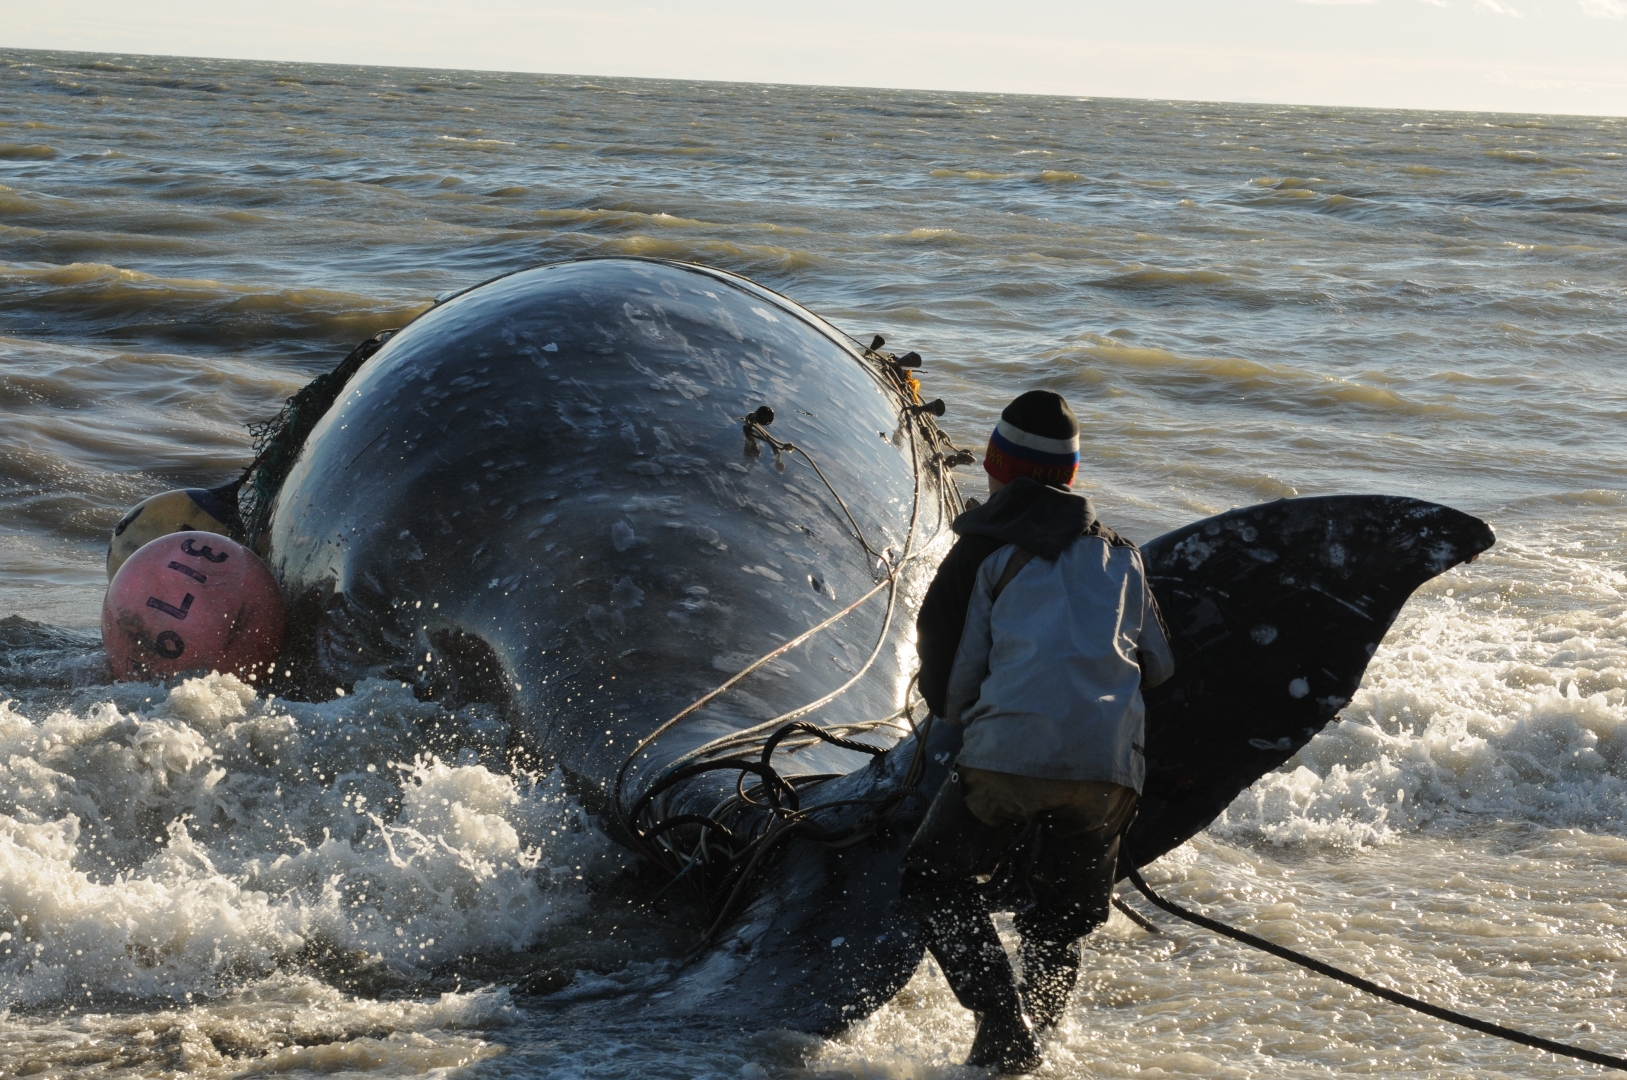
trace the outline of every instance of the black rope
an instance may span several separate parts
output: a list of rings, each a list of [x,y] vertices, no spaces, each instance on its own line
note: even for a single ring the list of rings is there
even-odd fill
[[[1250,933],[1236,929],[1165,899],[1154,892],[1137,871],[1131,870],[1128,875],[1130,881],[1151,903],[1171,914],[1202,927],[1391,1002],[1443,1021],[1538,1049],[1627,1072],[1627,1059],[1546,1039],[1428,1003],[1346,972],[1313,958]]]
[[[762,765],[769,767],[773,754],[780,741],[793,734],[800,732],[840,748],[865,753],[875,757],[886,753],[886,748],[839,737],[826,730],[806,721],[793,721],[777,729],[764,744],[761,756]]]
[[[1116,895],[1111,897],[1112,905],[1139,927],[1149,933],[1162,936],[1162,929],[1129,906]]]

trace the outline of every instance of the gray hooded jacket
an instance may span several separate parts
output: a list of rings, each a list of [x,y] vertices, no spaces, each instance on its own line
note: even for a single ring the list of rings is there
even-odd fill
[[[1097,522],[1089,499],[1021,478],[954,522],[960,538],[929,590],[918,621],[923,693],[938,716],[966,727],[959,764],[1025,776],[1112,782],[1140,791],[1144,777],[1142,685],[1155,685],[1173,674],[1174,664],[1137,548]],[[995,598],[995,587],[1019,548],[1033,555]],[[951,660],[947,639],[956,630]]]

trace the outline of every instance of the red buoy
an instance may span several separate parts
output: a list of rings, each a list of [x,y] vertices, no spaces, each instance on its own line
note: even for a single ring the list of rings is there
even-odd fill
[[[247,548],[220,534],[190,531],[169,534],[148,542],[122,564],[109,586],[102,611],[102,641],[116,680],[159,678],[187,671],[226,671],[254,681],[271,670],[280,650],[285,628],[285,616],[278,586],[267,566]]]

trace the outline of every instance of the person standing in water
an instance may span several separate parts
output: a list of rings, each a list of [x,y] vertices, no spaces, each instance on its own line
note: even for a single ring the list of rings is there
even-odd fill
[[[1079,972],[1081,939],[1107,919],[1122,833],[1130,820],[1145,774],[1141,688],[1169,678],[1175,666],[1137,547],[1097,521],[1090,499],[1071,492],[1079,461],[1079,426],[1063,397],[1033,390],[1016,398],[1003,412],[984,457],[991,497],[953,522],[958,539],[929,588],[917,621],[921,692],[935,716],[964,728],[963,747],[905,855],[901,892],[960,1003],[978,1015],[977,1034],[967,1064],[1023,1073],[1041,1064],[1034,1034],[1058,1023]],[[1025,877],[1033,901],[1016,916],[1024,981],[1019,989],[977,880],[993,872],[1019,832],[1038,824],[1037,851]]]

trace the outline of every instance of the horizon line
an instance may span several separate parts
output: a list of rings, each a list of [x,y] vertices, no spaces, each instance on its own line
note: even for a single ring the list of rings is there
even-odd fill
[[[324,60],[293,60],[261,57],[48,48],[0,45],[0,56],[28,53],[113,58],[267,64],[328,68],[390,71],[443,72],[588,80],[610,80],[645,83],[868,91],[1054,100],[1161,103],[1175,105],[1235,105],[1283,109],[1357,110],[1375,113],[1403,113],[1602,120],[1627,120],[1627,114],[1609,113],[1517,111],[1416,106],[1382,106],[1313,102],[1268,101],[1257,99],[1244,99],[1042,93],[1030,91],[948,89],[931,87],[779,81],[771,82],[709,78],[556,72],[522,69],[343,62]]]

